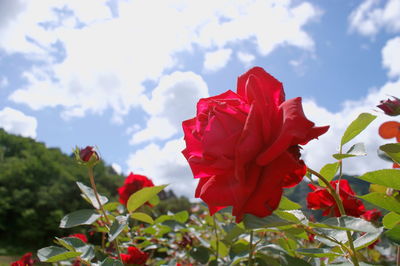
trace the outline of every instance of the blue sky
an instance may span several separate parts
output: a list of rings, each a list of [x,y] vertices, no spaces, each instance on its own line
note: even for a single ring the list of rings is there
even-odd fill
[[[327,1],[274,0],[169,1],[89,0],[45,0],[38,2],[23,0],[0,1],[0,126],[9,132],[34,138],[50,147],[58,147],[68,154],[76,146],[97,145],[105,161],[124,173],[131,171],[150,176],[156,184],[169,183],[177,193],[192,196],[195,183],[180,151],[183,147],[180,122],[194,116],[197,99],[236,89],[236,78],[252,66],[257,65],[264,68],[284,84],[287,98],[303,97],[305,111],[308,117],[319,125],[331,124],[329,133],[306,146],[303,156],[307,164],[317,169],[326,163],[332,162],[330,155],[335,152],[344,129],[361,111],[368,111],[378,115],[378,119],[357,141],[365,141],[370,154],[366,157],[349,160],[344,169],[349,173],[358,173],[387,166],[374,156],[376,147],[383,142],[376,134],[379,123],[389,119],[376,111],[375,104],[391,95],[400,97],[400,0]]]

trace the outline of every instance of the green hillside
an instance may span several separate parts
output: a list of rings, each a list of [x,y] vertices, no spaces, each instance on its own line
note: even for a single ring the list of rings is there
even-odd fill
[[[54,236],[64,236],[70,232],[66,230],[60,230],[58,227],[60,219],[66,214],[75,210],[90,207],[80,196],[80,191],[74,182],[79,181],[89,185],[86,168],[78,165],[73,157],[64,154],[57,148],[48,148],[42,143],[38,143],[32,139],[8,134],[0,128],[0,253],[17,253],[21,250],[34,249],[50,244]],[[115,198],[117,193],[116,189],[123,183],[123,177],[117,174],[110,166],[107,166],[101,161],[94,169],[99,192],[111,198]]]

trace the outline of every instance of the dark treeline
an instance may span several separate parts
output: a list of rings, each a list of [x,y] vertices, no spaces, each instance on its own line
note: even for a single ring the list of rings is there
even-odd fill
[[[9,134],[0,128],[0,254],[18,254],[30,250],[34,250],[51,244],[55,236],[61,237],[77,232],[58,228],[61,219],[67,214],[77,210],[91,207],[80,195],[80,190],[74,182],[78,181],[90,186],[86,168],[77,163],[73,155],[65,155],[57,148],[48,148],[43,144],[32,139]],[[94,172],[97,186],[100,193],[108,197],[112,201],[118,201],[117,188],[122,185],[125,177],[117,174],[112,168],[102,161],[94,167]],[[191,207],[189,201],[183,197],[177,198],[171,190],[163,193],[164,199],[158,208],[158,212],[177,211]]]

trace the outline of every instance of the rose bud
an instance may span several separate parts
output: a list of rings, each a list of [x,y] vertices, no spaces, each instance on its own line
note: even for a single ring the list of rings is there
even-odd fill
[[[100,156],[98,154],[96,150],[93,146],[86,146],[85,148],[81,149],[77,147],[76,147],[74,151],[76,159],[80,162],[84,164],[86,163],[95,164],[100,160]]]
[[[400,115],[400,99],[396,97],[392,96],[394,98],[392,99],[388,98],[390,99],[380,101],[380,104],[376,106],[385,112],[385,114],[391,116],[395,116]]]

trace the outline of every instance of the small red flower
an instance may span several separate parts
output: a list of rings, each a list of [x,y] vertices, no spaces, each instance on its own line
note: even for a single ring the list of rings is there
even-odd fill
[[[333,197],[326,188],[312,185],[313,184],[309,184],[309,187],[314,191],[307,194],[307,207],[314,210],[318,210],[319,209],[323,210],[323,216],[334,216],[338,217],[341,216],[339,210]],[[339,186],[339,194],[343,204],[346,214],[355,217],[359,217],[365,212],[365,208],[361,200],[357,199],[354,192],[349,185],[347,180],[341,179]],[[330,183],[336,191],[338,182],[338,180],[332,181]]]
[[[126,178],[123,186],[119,188],[118,187],[119,199],[120,203],[126,205],[129,198],[132,194],[136,192],[145,187],[150,187],[154,186],[153,182],[148,178],[146,176],[140,175],[136,175],[132,173],[131,172],[127,178]]]
[[[396,138],[397,142],[400,142],[400,123],[396,121],[390,121],[383,123],[379,128],[379,134],[382,138],[387,139]]]
[[[393,96],[393,99],[389,99],[380,101],[380,104],[376,106],[385,112],[385,114],[391,116],[395,116],[400,115],[400,99],[397,99],[399,98]]]
[[[29,266],[34,265],[35,261],[32,257],[32,253],[29,252],[25,254],[19,259],[21,260],[16,261],[11,263],[11,266]]]
[[[361,216],[364,219],[371,222],[377,221],[382,215],[381,212],[376,209],[372,209],[364,212]]]
[[[86,235],[80,233],[76,233],[76,234],[69,235],[68,237],[73,237],[78,238],[84,242],[85,243],[89,242],[88,241],[87,237],[86,236]]]
[[[133,264],[136,265],[143,265],[145,264],[147,260],[149,255],[135,247],[131,246],[129,247],[128,248],[128,254],[124,254],[124,253],[121,254],[121,258],[124,264],[127,265]]]

